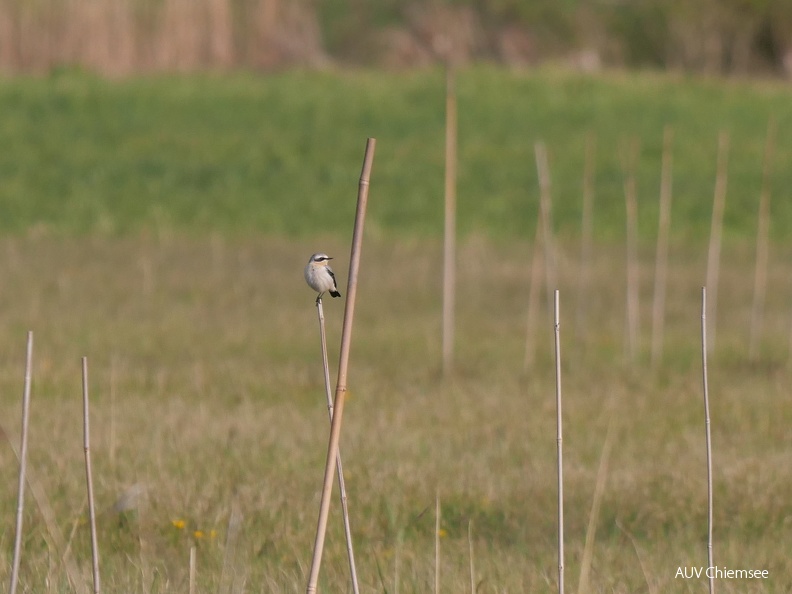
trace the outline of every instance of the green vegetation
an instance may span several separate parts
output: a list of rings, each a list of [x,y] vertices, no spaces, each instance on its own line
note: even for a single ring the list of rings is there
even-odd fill
[[[609,422],[616,419],[613,447],[594,550],[591,592],[666,592],[705,588],[704,582],[675,579],[677,569],[706,564],[706,484],[700,350],[700,309],[719,130],[731,131],[732,147],[718,311],[708,320],[717,337],[709,368],[715,479],[715,561],[720,567],[769,570],[767,581],[721,580],[718,593],[788,593],[792,588],[786,543],[792,510],[789,314],[792,208],[788,198],[792,103],[783,85],[680,79],[654,75],[587,77],[550,70],[518,74],[482,67],[460,73],[459,253],[455,376],[444,382],[439,375],[444,83],[439,70],[388,75],[368,71],[102,80],[77,72],[0,81],[0,242],[0,417],[7,442],[18,444],[25,331],[35,331],[29,474],[55,518],[55,529],[30,495],[26,508],[21,590],[71,592],[54,530],[60,532],[86,581],[91,570],[82,458],[80,356],[88,355],[92,398],[92,450],[104,593],[184,593],[190,544],[198,546],[198,591],[303,592],[315,528],[328,428],[313,295],[301,278],[305,261],[318,248],[334,256],[343,293],[355,195],[366,136],[378,138],[364,243],[342,448],[362,591],[395,592],[424,594],[433,584],[435,492],[442,502],[442,591],[468,591],[467,524],[471,521],[479,592],[555,592],[555,408],[551,315],[542,298],[534,368],[523,371],[530,264],[538,196],[532,144],[541,139],[549,146],[558,247],[564,394],[564,439],[568,590],[576,586],[599,458]],[[650,373],[648,350],[662,132],[665,124],[675,127],[674,190],[663,363]],[[640,347],[634,364],[625,360],[623,148],[634,137],[642,142],[639,169]],[[766,128],[772,114],[777,127],[772,193],[773,232],[760,354],[748,360],[756,220]],[[595,231],[589,290],[580,294],[579,239],[584,142],[589,131],[598,138]],[[348,577],[338,504],[334,501],[319,591],[345,592]],[[17,468],[12,448],[0,447],[0,526],[2,558],[11,558]],[[331,365],[336,362],[343,303],[325,302]],[[137,484],[146,494],[119,512],[116,501]],[[0,564],[0,583],[8,579],[8,562]]]
[[[150,227],[188,233],[309,235],[347,232],[354,208],[354,194],[366,136],[378,138],[369,228],[373,234],[435,236],[442,230],[444,83],[440,71],[387,74],[368,72],[322,73],[293,72],[264,76],[245,74],[181,78],[154,78],[108,81],[69,71],[48,77],[0,80],[0,145],[11,149],[0,152],[0,227],[8,233],[43,226],[56,233],[133,233]],[[597,138],[596,235],[603,240],[623,237],[624,217],[622,155],[630,139],[638,139],[641,149],[638,184],[641,237],[655,235],[662,131],[667,123],[675,128],[673,236],[706,240],[709,230],[718,131],[731,132],[730,174],[725,223],[727,236],[754,236],[767,122],[772,114],[778,127],[772,184],[773,237],[782,241],[792,237],[792,202],[784,198],[792,185],[790,129],[792,112],[789,90],[781,84],[691,80],[655,75],[589,77],[549,70],[518,74],[491,68],[465,70],[459,76],[459,225],[462,233],[504,238],[532,235],[538,200],[533,143],[544,139],[550,152],[555,224],[562,234],[576,236],[580,225],[581,185],[586,133]]]

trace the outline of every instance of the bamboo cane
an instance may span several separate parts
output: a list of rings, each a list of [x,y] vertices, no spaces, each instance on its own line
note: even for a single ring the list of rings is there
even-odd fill
[[[94,594],[100,594],[101,588],[99,566],[99,555],[98,542],[96,528],[96,518],[94,500],[90,451],[89,412],[88,381],[88,370],[87,357],[82,357],[82,372],[84,427],[84,448],[88,505],[91,538],[92,562],[93,590]]]
[[[359,587],[355,559],[350,523],[349,518],[347,493],[345,483],[340,447],[336,459],[337,478],[342,512],[348,559],[353,590],[354,594],[359,594]],[[320,297],[316,302],[319,324],[327,406],[330,421],[332,424],[334,404],[331,389],[326,339],[325,322],[322,299]]]
[[[554,293],[554,317],[555,349],[556,397],[557,445],[558,506],[557,512],[558,530],[558,594],[564,594],[564,515],[563,492],[562,419],[561,365],[560,335],[559,292],[557,288]]]
[[[706,287],[702,287],[701,327],[702,345],[702,366],[705,424],[706,453],[707,463],[708,519],[708,538],[707,542],[708,558],[708,568],[714,568],[713,555],[713,489],[712,466],[711,430],[708,385],[707,366],[707,338],[706,315]],[[714,572],[707,571],[710,594],[714,594]]]
[[[15,594],[18,583],[18,575],[21,556],[21,544],[24,510],[24,496],[26,480],[29,408],[31,388],[32,357],[33,343],[33,334],[30,330],[27,335],[26,361],[25,368],[22,408],[22,421],[21,444],[19,460],[19,476],[16,521],[14,548],[9,594]]]
[[[362,247],[362,237],[368,196],[370,172],[372,167],[376,140],[369,137],[366,147],[363,166],[359,184],[356,214],[352,243],[349,274],[339,360],[338,377],[334,401],[334,412],[331,426],[320,506],[320,510],[308,584],[306,590],[307,594],[316,593],[327,525],[330,501],[335,471],[335,463],[339,448],[340,434],[347,389],[347,376],[360,258]]]

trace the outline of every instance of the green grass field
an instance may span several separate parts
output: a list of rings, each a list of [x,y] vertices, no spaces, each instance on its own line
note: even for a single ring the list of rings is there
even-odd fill
[[[700,290],[704,277],[717,132],[732,130],[732,162],[715,349],[709,364],[715,483],[715,562],[720,567],[769,570],[767,580],[718,580],[718,593],[787,593],[792,587],[786,544],[792,519],[792,409],[789,404],[791,210],[784,196],[790,115],[787,89],[773,83],[701,82],[648,75],[591,78],[553,72],[520,75],[478,68],[460,76],[460,241],[455,375],[445,382],[440,373],[443,86],[441,74],[289,73],[268,77],[169,78],[108,82],[75,73],[0,82],[0,136],[0,182],[4,235],[0,242],[0,419],[8,440],[0,450],[1,581],[9,581],[16,503],[16,466],[26,330],[35,334],[28,493],[21,577],[22,592],[74,592],[90,581],[90,548],[86,517],[81,417],[80,356],[88,355],[92,402],[92,447],[104,593],[185,592],[190,544],[197,544],[198,592],[304,592],[318,508],[328,429],[313,295],[301,277],[309,254],[320,249],[333,254],[344,294],[355,195],[366,135],[378,137],[361,271],[342,448],[362,592],[425,593],[434,587],[434,495],[442,503],[441,592],[468,592],[468,524],[471,528],[479,592],[556,592],[556,451],[552,316],[543,300],[534,368],[524,371],[529,274],[537,196],[532,144],[541,137],[551,149],[562,313],[567,591],[576,589],[600,454],[611,419],[614,438],[594,549],[590,592],[703,592],[707,581],[675,578],[678,568],[706,566],[706,483],[700,347]],[[635,364],[625,359],[623,216],[619,147],[632,136],[641,138],[641,345]],[[676,127],[674,202],[663,366],[651,373],[648,354],[661,135],[666,122]],[[773,192],[773,236],[760,358],[748,360],[756,217],[765,129],[771,112],[778,126]],[[579,196],[585,134],[598,135],[598,176],[591,289],[579,295]],[[334,500],[319,591],[349,592],[339,506]],[[332,365],[336,364],[343,302],[325,301]],[[118,513],[115,501],[136,484],[146,489],[135,508]],[[63,555],[77,567],[78,585],[69,587]]]
[[[156,227],[196,233],[307,235],[344,232],[354,211],[353,197],[366,137],[374,136],[379,142],[373,179],[379,192],[371,207],[370,232],[434,237],[442,227],[444,80],[439,70],[387,75],[367,72],[323,73],[291,72],[267,76],[239,75],[106,81],[68,71],[43,79],[0,80],[0,145],[13,148],[0,154],[4,215],[0,226],[15,233],[39,224],[67,234],[93,231],[112,234]],[[780,83],[701,81],[648,74],[630,76],[614,74],[596,78],[550,71],[522,74],[481,67],[461,72],[459,79],[459,222],[462,233],[524,238],[533,231],[538,199],[533,144],[544,139],[550,152],[556,226],[561,233],[575,235],[579,225],[585,137],[589,131],[597,138],[597,202],[595,227],[599,237],[612,239],[624,235],[622,154],[627,143],[636,138],[642,147],[638,181],[639,214],[643,237],[654,235],[663,126],[675,129],[673,229],[677,237],[706,238],[712,199],[718,132],[731,133],[730,182],[726,213],[728,235],[753,236],[761,181],[762,157],[768,118],[774,116],[777,129],[772,188],[775,238],[790,239],[792,206],[785,193],[790,184],[792,105],[788,88]]]

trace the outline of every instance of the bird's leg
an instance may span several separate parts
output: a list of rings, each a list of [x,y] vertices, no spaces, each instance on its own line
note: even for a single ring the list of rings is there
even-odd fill
[[[317,297],[315,302],[317,306],[318,307],[321,302],[322,294],[320,293]]]

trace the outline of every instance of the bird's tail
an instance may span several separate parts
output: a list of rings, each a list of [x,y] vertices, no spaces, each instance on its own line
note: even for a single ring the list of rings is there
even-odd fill
[[[331,296],[335,298],[341,296],[340,292],[336,290],[331,290],[330,293]]]

